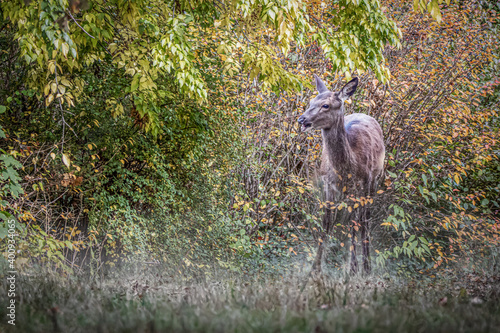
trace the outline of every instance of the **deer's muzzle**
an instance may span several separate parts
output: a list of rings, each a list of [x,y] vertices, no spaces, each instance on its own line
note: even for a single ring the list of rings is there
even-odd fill
[[[306,131],[312,126],[312,123],[309,121],[308,121],[303,115],[298,118],[298,123],[302,125],[301,127],[301,131],[305,132]]]

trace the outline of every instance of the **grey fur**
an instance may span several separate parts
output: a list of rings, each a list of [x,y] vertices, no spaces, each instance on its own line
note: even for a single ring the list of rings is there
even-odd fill
[[[338,92],[329,91],[321,79],[315,75],[316,85],[319,95],[312,100],[308,109],[299,119],[299,123],[302,124],[302,132],[310,128],[321,129],[323,140],[323,147],[320,172],[324,184],[326,201],[333,202],[341,197],[344,185],[351,191],[356,190],[360,196],[369,196],[374,193],[377,180],[383,172],[385,152],[382,129],[375,119],[367,115],[359,113],[344,116],[344,101],[354,94],[358,84],[357,78],[350,81]],[[365,272],[370,270],[369,263],[368,226],[369,212],[367,208],[361,210],[359,215],[360,219],[363,247],[363,257]],[[351,254],[351,271],[357,271],[357,263],[355,253],[355,232],[353,228],[353,247],[354,253]],[[331,232],[332,227],[329,221],[331,213],[327,208],[323,223],[326,232]]]

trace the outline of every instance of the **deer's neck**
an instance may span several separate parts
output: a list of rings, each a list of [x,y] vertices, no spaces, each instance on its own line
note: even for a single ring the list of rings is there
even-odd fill
[[[346,175],[349,170],[353,167],[353,154],[348,142],[344,124],[344,119],[342,116],[339,120],[337,125],[330,128],[322,130],[323,142],[323,160],[327,165],[324,166],[329,169],[332,168],[340,175]]]

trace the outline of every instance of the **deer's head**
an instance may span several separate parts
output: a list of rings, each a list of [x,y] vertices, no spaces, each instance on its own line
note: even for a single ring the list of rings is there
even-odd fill
[[[309,107],[302,116],[298,117],[298,121],[301,126],[301,131],[306,131],[311,128],[320,129],[328,129],[338,125],[339,121],[344,118],[344,101],[354,94],[358,84],[358,79],[355,78],[348,82],[340,91],[336,92],[329,91],[326,87],[324,83],[319,77],[315,75],[316,87],[319,93],[315,98],[311,100]]]

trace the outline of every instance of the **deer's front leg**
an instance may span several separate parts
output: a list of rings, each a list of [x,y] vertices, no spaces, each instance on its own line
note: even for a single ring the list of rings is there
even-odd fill
[[[331,223],[331,211],[328,206],[329,196],[330,198],[330,193],[327,179],[323,176],[324,195],[325,211],[322,218],[322,230],[320,233],[318,248],[315,260],[312,267],[312,272],[320,273],[321,269],[322,259],[325,246],[325,242],[328,236]]]

